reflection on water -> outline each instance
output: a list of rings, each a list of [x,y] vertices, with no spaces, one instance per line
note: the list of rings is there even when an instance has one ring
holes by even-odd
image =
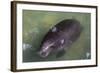
[[[53,12],[39,11],[23,10],[23,62],[29,62],[46,61],[51,61],[68,60],[75,60],[86,59],[90,59],[91,57],[91,51],[90,53],[91,49],[90,44],[91,40],[90,35],[91,35],[90,28],[91,20],[90,22],[91,15],[88,13],[75,13],[69,12],[71,13],[67,12]],[[42,59],[44,58],[39,57],[37,54],[37,49],[41,48],[39,47],[44,36],[48,31],[51,28],[56,24],[61,21],[65,19],[72,19],[70,18],[74,18],[80,21],[80,22],[84,29],[83,30],[78,40],[74,42],[66,52],[67,53],[63,54],[65,55],[58,58],[54,55],[56,54],[49,55],[48,58]],[[56,30],[55,28],[54,31]],[[66,46],[65,48],[67,48]]]

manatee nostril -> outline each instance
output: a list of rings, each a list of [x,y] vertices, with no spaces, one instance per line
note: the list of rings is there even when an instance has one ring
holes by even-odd
[[[46,56],[46,52],[42,52],[41,54],[42,56]]]
[[[46,52],[42,52],[44,51],[40,52],[42,51],[38,52],[38,55],[41,57],[47,57],[48,55],[48,53]]]

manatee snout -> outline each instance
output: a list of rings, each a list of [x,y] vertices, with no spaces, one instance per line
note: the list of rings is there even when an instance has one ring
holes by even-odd
[[[41,50],[37,52],[39,53],[37,53],[40,57],[45,58],[50,54],[52,50],[51,46],[47,45],[42,45],[44,46],[40,49]]]
[[[49,52],[48,51],[44,51],[42,50],[37,53],[40,57],[45,58],[49,55]]]

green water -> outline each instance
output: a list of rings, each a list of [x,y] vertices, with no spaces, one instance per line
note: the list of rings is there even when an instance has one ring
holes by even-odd
[[[91,47],[90,43],[91,41],[90,34],[91,36],[90,32],[91,33],[90,29],[91,25],[90,26],[91,19],[90,21],[91,15],[88,13],[83,13],[67,12],[59,12],[43,11],[27,10],[23,10],[23,46],[24,44],[23,51],[23,62],[30,62],[47,61],[51,61],[68,60],[77,60],[90,59],[91,57]],[[71,18],[78,20],[81,24],[81,25],[83,28],[83,30],[80,36],[77,41],[76,41],[72,44],[67,52],[62,56],[58,58],[54,55],[56,54],[51,55],[44,59],[39,57],[36,53],[36,50],[41,47],[39,47],[43,38],[50,28],[57,24],[59,22],[65,19],[73,19]],[[27,44],[29,45],[26,45]]]

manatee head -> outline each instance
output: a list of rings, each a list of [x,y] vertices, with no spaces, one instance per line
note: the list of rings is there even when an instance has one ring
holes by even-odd
[[[43,42],[45,43],[41,46],[39,51],[38,54],[40,57],[45,58],[50,54],[53,48],[51,47],[55,44],[53,43],[47,42]]]

